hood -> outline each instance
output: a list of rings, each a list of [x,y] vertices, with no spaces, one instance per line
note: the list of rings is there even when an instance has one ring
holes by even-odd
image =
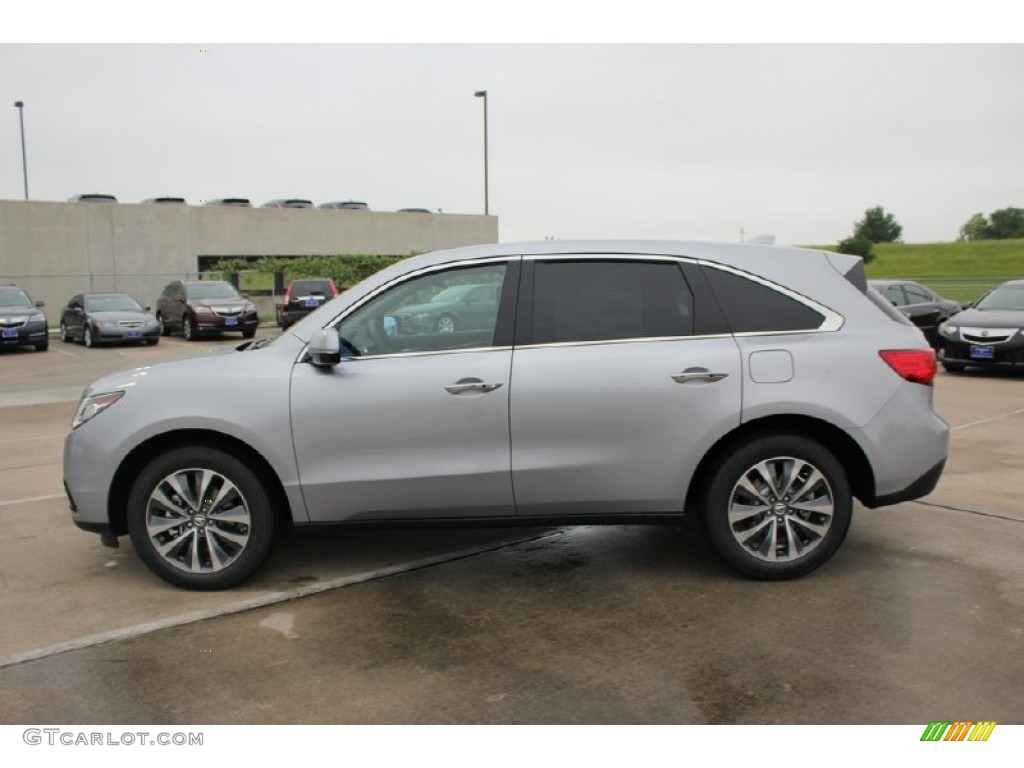
[[[963,325],[977,327],[1008,328],[1024,328],[1024,310],[982,310],[971,308],[958,313],[954,315],[946,321],[950,325],[958,326]]]
[[[155,321],[154,316],[148,312],[127,310],[115,310],[111,311],[88,312],[90,317],[100,321],[115,323],[122,320],[133,321]]]

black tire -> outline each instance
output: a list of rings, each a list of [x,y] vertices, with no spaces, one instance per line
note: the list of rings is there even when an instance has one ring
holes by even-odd
[[[705,489],[702,502],[702,513],[712,545],[727,563],[742,574],[759,579],[773,580],[795,578],[813,571],[831,558],[844,540],[852,518],[852,493],[843,467],[830,452],[816,441],[795,433],[776,433],[757,437],[726,456]]]
[[[449,314],[442,314],[436,322],[435,329],[437,333],[454,333],[457,329],[457,325],[454,317]]]
[[[196,339],[196,335],[191,317],[187,314],[183,316],[182,324],[183,326],[183,335],[186,341],[193,341]]]
[[[160,331],[161,335],[166,336],[170,336],[172,332],[170,324],[162,314],[158,313],[157,316],[157,320],[160,326]]]
[[[156,575],[175,586],[195,590],[217,590],[232,587],[251,577],[269,557],[275,535],[275,518],[267,489],[245,462],[222,450],[203,446],[187,446],[174,449],[153,459],[138,476],[128,497],[127,524],[132,543],[142,560]],[[182,497],[167,481],[173,477],[186,495]],[[206,488],[198,487],[205,473],[210,479]],[[203,496],[214,497],[215,504],[200,500]],[[157,547],[165,548],[173,542],[178,542],[162,552]],[[181,525],[168,528],[177,519]]]
[[[256,328],[251,330],[244,330],[242,333],[243,337],[247,339],[253,339],[256,333]]]
[[[60,328],[60,338],[62,342],[67,343],[71,343],[73,340],[67,327],[65,323],[61,321]]]
[[[965,369],[966,365],[960,364],[942,362],[941,364],[944,370],[951,373],[962,373]]]
[[[42,342],[35,345],[34,346],[35,351],[40,352],[44,352],[48,350],[49,342],[47,338],[46,340]]]
[[[91,327],[87,324],[83,328],[83,344],[88,348],[93,348],[96,344],[92,331]]]
[[[155,338],[145,340],[145,344],[150,346],[154,346],[158,344],[159,342],[159,337],[155,337]]]

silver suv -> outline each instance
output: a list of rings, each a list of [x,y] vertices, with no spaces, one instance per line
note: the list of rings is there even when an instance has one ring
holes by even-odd
[[[64,477],[75,524],[113,545],[126,533],[154,573],[180,587],[215,590],[238,584],[262,566],[281,525],[319,523],[389,524],[430,521],[524,523],[675,522],[689,510],[703,517],[713,547],[740,573],[762,579],[792,578],[814,570],[833,556],[848,530],[855,498],[870,508],[922,497],[936,486],[947,455],[948,427],[931,408],[936,357],[917,329],[868,287],[858,257],[769,246],[666,242],[554,242],[480,246],[413,257],[388,268],[323,305],[273,342],[256,341],[241,351],[151,366],[101,378],[86,389],[64,447]],[[458,306],[443,328],[431,312],[432,300],[446,292]],[[491,286],[488,290],[452,291],[456,286]]]

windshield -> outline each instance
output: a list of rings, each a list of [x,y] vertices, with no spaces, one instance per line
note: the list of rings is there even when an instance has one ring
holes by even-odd
[[[114,294],[116,295],[89,296],[85,298],[85,306],[86,310],[91,312],[124,311],[142,312],[143,310],[137,301],[130,296],[125,294]]]
[[[976,308],[982,310],[1024,310],[1024,284],[999,286],[987,295],[976,304]]]
[[[212,281],[207,283],[197,283],[188,285],[187,292],[190,299],[216,299],[220,298],[235,299],[241,298],[237,292],[229,283]]]
[[[31,307],[33,305],[27,294],[19,288],[0,290],[0,307]]]

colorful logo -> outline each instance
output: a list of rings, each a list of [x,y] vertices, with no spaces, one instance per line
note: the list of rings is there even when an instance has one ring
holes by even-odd
[[[920,740],[925,741],[987,741],[997,724],[993,721],[981,721],[977,722],[967,721],[932,721],[927,726]]]

